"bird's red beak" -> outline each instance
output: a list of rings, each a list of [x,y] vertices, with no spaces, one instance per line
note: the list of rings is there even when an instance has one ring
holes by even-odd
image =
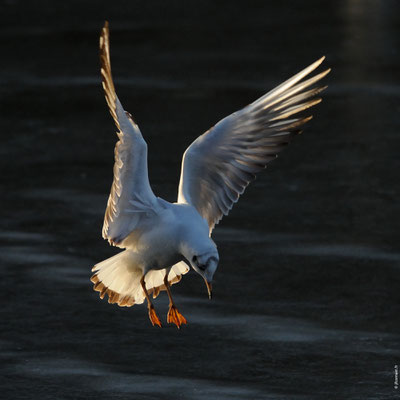
[[[212,299],[212,283],[207,281],[205,278],[204,280],[207,287],[209,299]]]

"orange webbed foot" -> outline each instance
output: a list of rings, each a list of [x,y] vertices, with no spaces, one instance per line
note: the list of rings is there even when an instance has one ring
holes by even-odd
[[[171,305],[168,312],[167,317],[167,322],[169,323],[173,323],[177,326],[178,330],[182,324],[187,324],[187,322],[185,318],[178,310],[175,305]]]
[[[149,313],[149,318],[153,326],[157,325],[157,326],[161,327],[162,326],[159,318],[158,317],[154,308],[155,307],[151,305],[148,309]]]

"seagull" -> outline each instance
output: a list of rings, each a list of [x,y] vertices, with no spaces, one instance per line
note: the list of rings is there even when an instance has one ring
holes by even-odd
[[[115,160],[112,185],[105,213],[102,235],[112,245],[125,250],[95,265],[91,279],[102,300],[107,293],[108,302],[128,307],[147,301],[149,319],[153,326],[162,326],[150,296],[156,298],[161,291],[166,291],[169,298],[168,323],[173,323],[179,328],[188,322],[175,305],[171,292],[171,285],[179,282],[191,267],[204,279],[210,299],[212,295],[212,281],[219,262],[218,248],[211,237],[215,225],[228,213],[257,173],[264,169],[291,140],[301,132],[301,127],[313,117],[297,115],[322,101],[318,96],[327,86],[313,86],[329,73],[330,69],[303,80],[323,62],[323,57],[244,108],[224,118],[194,141],[186,150],[183,156],[177,202],[172,203],[155,196],[149,183],[147,161],[147,145],[132,115],[125,111],[117,96],[111,72],[109,29],[107,20],[100,34],[100,53],[102,82],[108,107],[117,128],[118,141],[115,147]]]

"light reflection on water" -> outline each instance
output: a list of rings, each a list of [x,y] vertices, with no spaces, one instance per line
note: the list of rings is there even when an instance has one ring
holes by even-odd
[[[365,260],[375,260],[400,261],[400,253],[386,251],[375,247],[356,244],[334,242],[333,239],[322,241],[318,235],[306,234],[302,235],[298,234],[285,234],[257,232],[253,230],[244,230],[233,228],[218,228],[215,233],[216,240],[220,242],[251,244],[266,244],[266,250],[268,254],[278,254],[327,257],[353,258]]]
[[[55,359],[51,360],[41,359],[30,359],[21,369],[27,374],[38,377],[42,376],[55,378],[60,377],[71,380],[78,379],[88,386],[88,390],[100,391],[106,393],[120,392],[127,395],[149,395],[162,397],[167,394],[176,398],[202,399],[207,398],[212,399],[216,398],[221,399],[277,399],[282,398],[279,394],[269,393],[256,388],[252,389],[233,384],[227,385],[222,382],[204,379],[192,378],[177,378],[173,376],[166,376],[140,374],[117,372],[108,366],[97,363],[90,363],[84,360],[76,359]],[[292,399],[303,399],[303,396],[296,396]]]

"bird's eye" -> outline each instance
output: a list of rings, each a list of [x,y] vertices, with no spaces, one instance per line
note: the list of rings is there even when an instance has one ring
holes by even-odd
[[[196,264],[197,262],[197,256],[193,256],[192,261],[192,262]]]

